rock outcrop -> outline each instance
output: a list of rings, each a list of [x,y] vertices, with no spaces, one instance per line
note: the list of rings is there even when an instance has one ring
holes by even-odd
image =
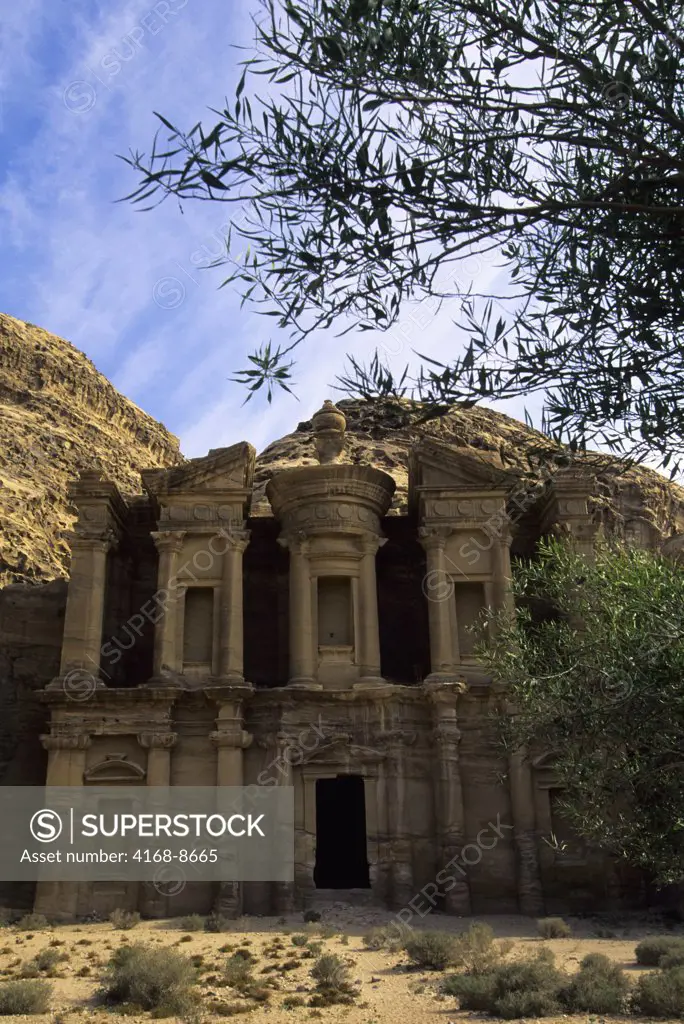
[[[558,449],[545,435],[506,415],[488,408],[455,406],[439,415],[423,404],[407,399],[387,399],[368,401],[350,399],[336,402],[347,418],[346,446],[341,461],[374,466],[390,474],[397,485],[389,515],[406,514],[408,498],[408,451],[424,435],[468,451],[470,455],[518,475],[521,479],[534,477]],[[642,466],[630,466],[622,460],[607,455],[589,452],[567,457],[582,465],[595,479],[593,503],[595,515],[612,535],[636,540],[631,534],[642,529],[653,536],[668,537],[681,528],[684,521],[684,489],[653,470]],[[270,444],[256,460],[253,515],[271,515],[271,510],[265,495],[266,484],[273,474],[298,465],[313,465],[317,463],[311,420],[300,422],[295,431]]]
[[[182,461],[178,440],[162,426],[119,393],[83,354],[66,341],[28,323],[0,313],[0,586],[15,582],[41,582],[68,574],[68,534],[74,518],[67,496],[67,484],[83,470],[98,467],[125,492],[140,492],[139,468],[169,466]]]

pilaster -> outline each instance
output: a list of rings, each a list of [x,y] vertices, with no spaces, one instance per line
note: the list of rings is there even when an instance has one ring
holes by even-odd
[[[244,637],[243,614],[243,555],[249,542],[249,531],[233,531],[222,535],[227,542],[223,558],[223,572],[220,591],[220,630],[219,653],[219,675],[231,683],[244,683],[243,652]]]
[[[435,684],[425,683],[425,688],[432,702],[433,714],[433,738],[435,750],[435,808],[437,843],[440,854],[439,870],[447,872],[450,887],[448,891],[445,883],[444,909],[451,914],[463,916],[471,913],[470,893],[467,878],[453,867],[460,857],[465,841],[465,824],[462,785],[459,758],[460,731],[458,727],[457,704],[459,694],[465,690],[465,684]]]
[[[177,734],[172,732],[160,731],[140,733],[137,738],[140,746],[148,751],[147,758],[146,785],[150,787],[167,789],[170,785],[171,769],[171,751],[177,740]],[[141,899],[141,910],[146,917],[159,919],[167,916],[169,896],[156,888],[154,882],[143,882],[142,886]]]
[[[314,682],[315,673],[311,578],[311,569],[309,559],[309,542],[306,536],[300,533],[287,535],[280,540],[290,551],[289,592],[289,612],[290,686],[311,686]]]
[[[427,573],[422,587],[428,601],[431,671],[427,680],[437,682],[455,680],[451,606],[453,599],[453,584],[446,570],[445,549],[446,542],[452,531],[450,526],[422,526],[418,530],[419,540],[426,552],[427,560]]]
[[[176,633],[176,625],[179,591],[177,577],[178,555],[181,550],[186,531],[161,530],[151,534],[159,554],[158,567],[158,592],[164,595],[163,613],[156,621],[155,629],[153,674],[156,679],[180,671],[179,654],[177,650]]]

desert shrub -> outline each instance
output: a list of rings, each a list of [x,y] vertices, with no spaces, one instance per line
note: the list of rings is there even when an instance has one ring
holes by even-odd
[[[368,930],[362,937],[363,946],[373,950],[380,950],[386,946],[388,939],[388,930],[386,927],[376,926]]]
[[[39,931],[48,929],[50,925],[48,920],[44,915],[36,913],[29,913],[20,918],[16,924],[16,928],[21,931]]]
[[[446,979],[441,987],[442,993],[457,997],[461,1009],[487,1012],[507,1019],[553,1015],[561,1010],[561,994],[567,983],[567,976],[556,968],[553,956],[550,951],[542,950],[534,958],[506,963],[501,963],[481,973],[453,975]]]
[[[572,978],[563,995],[563,1000],[571,1013],[608,1014],[619,1014],[624,1011],[629,990],[629,984],[626,976],[619,966],[602,954],[592,953],[584,958],[576,975]]]
[[[316,929],[316,933],[323,939],[329,939],[337,934],[337,929],[329,923],[320,923]]]
[[[217,1016],[226,1017],[237,1015],[248,1012],[254,1009],[253,1005],[247,1002],[225,1002],[218,1000],[214,1000],[209,1006],[211,1013]]]
[[[672,936],[658,936],[648,938],[642,941],[636,946],[635,953],[636,959],[639,964],[653,967],[660,966],[663,958],[684,953],[684,938]]]
[[[415,966],[423,969],[442,970],[454,963],[455,949],[454,936],[444,933],[435,931],[415,933],[405,941],[404,948],[411,962]]]
[[[291,936],[291,943],[295,946],[301,947],[306,946],[309,941],[308,935],[299,933],[301,934],[295,934]]]
[[[177,925],[178,929],[184,932],[200,931],[204,930],[205,924],[204,918],[198,914],[192,914],[180,918]]]
[[[303,920],[307,923],[313,923],[317,922],[321,920],[321,913],[317,911],[312,909],[308,909],[303,912]]]
[[[183,1015],[194,1002],[192,987],[196,979],[196,972],[188,959],[172,949],[166,948],[152,948],[140,943],[119,947],[110,960],[102,994],[107,1002],[118,1004],[131,1004],[146,1010],[154,1010],[157,1016]]]
[[[504,955],[508,953],[512,947],[512,943],[504,942],[496,943],[494,933],[490,926],[480,923],[473,923],[467,930],[453,938],[453,955],[452,964],[462,968],[469,973],[481,973],[490,969],[502,961]]]
[[[128,911],[117,907],[109,916],[109,921],[116,930],[129,930],[135,927],[139,924],[141,919],[140,914],[136,911]]]
[[[240,991],[253,983],[252,972],[252,959],[241,955],[239,950],[229,958],[224,967],[224,980],[227,985]]]
[[[305,1004],[305,1000],[302,996],[296,995],[288,995],[283,1001],[281,1005],[283,1009],[289,1010],[306,1005]]]
[[[309,941],[306,948],[312,955],[317,956],[321,954],[323,950],[323,943],[319,941]]]
[[[684,1019],[684,967],[675,967],[642,976],[637,983],[633,998],[633,1008],[639,1013],[644,1016],[678,1019]]]
[[[50,940],[49,945],[51,947],[57,947],[65,945],[65,940],[60,939],[56,937],[54,937]]]
[[[572,934],[572,930],[569,924],[563,918],[557,917],[549,917],[536,920],[537,926],[540,936],[545,939],[569,938]]]
[[[14,980],[0,983],[0,1015],[38,1014],[48,1012],[52,991],[52,985],[44,980]]]
[[[67,954],[61,953],[55,948],[46,947],[38,952],[33,959],[24,965],[21,972],[22,977],[27,978],[39,977],[41,973],[52,973],[58,962],[68,958]]]
[[[88,977],[91,973],[91,967],[87,965],[84,965],[76,972],[78,977]]]
[[[348,1004],[354,1001],[355,994],[349,978],[349,968],[343,959],[334,954],[327,953],[318,959],[311,970],[310,974],[316,984],[316,991],[311,1000],[311,1006],[319,1006],[332,1005],[337,1003]]]
[[[216,912],[212,912],[207,918],[204,924],[204,927],[207,932],[218,933],[229,930],[231,926],[231,919],[226,916]]]
[[[684,948],[678,952],[670,953],[661,959],[659,966],[662,970],[665,970],[676,967],[684,967]]]

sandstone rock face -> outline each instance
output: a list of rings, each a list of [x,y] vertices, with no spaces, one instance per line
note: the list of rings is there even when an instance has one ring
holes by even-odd
[[[7,315],[0,314],[0,586],[15,582],[37,582],[67,575],[69,555],[67,534],[75,518],[67,500],[67,483],[83,470],[99,467],[126,492],[140,492],[139,468],[169,466],[183,461],[177,441],[164,427],[122,396],[82,353],[61,338]]]

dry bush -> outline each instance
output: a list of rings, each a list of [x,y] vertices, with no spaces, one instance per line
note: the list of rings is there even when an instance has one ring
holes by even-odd
[[[561,917],[549,917],[536,920],[537,926],[540,936],[545,939],[551,939],[568,938],[572,936],[572,930],[569,924]]]
[[[49,1009],[52,992],[52,985],[44,980],[15,980],[0,983],[0,1015],[5,1016],[13,1015],[46,1013]]]
[[[44,915],[36,913],[29,913],[20,918],[15,925],[18,931],[27,931],[25,932],[46,930],[51,927],[48,920]]]
[[[481,973],[490,969],[499,964],[512,948],[514,944],[508,941],[496,943],[494,933],[490,926],[482,923],[472,923],[467,930],[454,937],[453,944],[453,957],[452,964],[465,970],[469,973]]]
[[[239,950],[229,958],[224,967],[223,976],[225,983],[238,991],[242,991],[253,983],[253,978],[252,973],[254,958],[250,955],[246,956],[242,955],[242,951]]]
[[[353,1002],[356,994],[349,979],[349,968],[345,961],[337,955],[328,953],[321,956],[311,970],[310,974],[316,984],[316,990],[310,1001],[310,1005],[315,1007],[339,1004],[349,1004]]]
[[[192,987],[196,980],[196,973],[190,961],[179,953],[169,948],[152,948],[140,943],[120,947],[114,954],[109,963],[102,995],[107,1002],[117,1004],[129,1004],[147,1010],[153,1010],[156,1016],[185,1015],[196,1003],[196,997]]]
[[[309,941],[308,935],[299,933],[291,936],[291,941],[293,945],[298,947],[302,947],[306,946]]]
[[[684,938],[672,936],[658,936],[648,938],[642,941],[636,946],[635,953],[637,962],[644,966],[657,967],[667,957],[684,955]]]
[[[679,1019],[684,1019],[684,967],[679,966],[663,970],[643,976],[638,980],[633,999],[633,1009],[642,1015],[660,1018]]]
[[[307,923],[313,923],[317,922],[321,920],[321,913],[312,909],[308,909],[303,912],[303,920]]]
[[[180,918],[177,923],[177,929],[184,932],[201,931],[205,929],[205,920],[200,914],[192,914]]]
[[[306,1005],[305,999],[299,995],[288,995],[283,1001],[281,1005],[283,1009],[289,1010]]]
[[[130,930],[138,925],[141,920],[140,914],[136,911],[130,911],[117,908],[109,915],[109,920],[115,930]]]
[[[247,1002],[240,1002],[236,1001],[230,1002],[225,1002],[218,1000],[214,1000],[209,1004],[209,1008],[212,1014],[222,1017],[227,1017],[249,1012],[254,1009],[254,1005]]]
[[[434,931],[416,932],[404,942],[404,948],[412,964],[420,969],[443,970],[454,963],[456,948],[454,936],[446,933]]]

